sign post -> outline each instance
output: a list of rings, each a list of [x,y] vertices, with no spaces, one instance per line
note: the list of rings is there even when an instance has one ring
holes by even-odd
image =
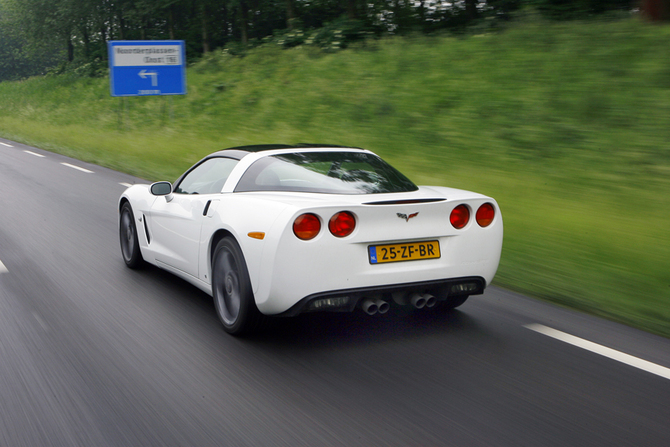
[[[186,93],[185,46],[184,41],[108,41],[108,47],[110,74],[110,84],[111,96],[145,96],[168,95],[182,95]]]

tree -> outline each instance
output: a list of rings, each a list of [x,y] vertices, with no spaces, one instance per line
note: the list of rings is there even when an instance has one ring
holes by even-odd
[[[16,12],[9,3],[4,0],[0,0],[0,81],[16,80],[35,75],[44,74],[46,70],[61,63],[65,58],[62,48],[48,42],[40,46],[31,46],[17,24]]]
[[[643,15],[647,20],[656,22],[657,21],[670,21],[670,0],[641,0],[640,7],[641,5],[641,11]]]
[[[631,10],[632,0],[535,0],[533,3],[538,6],[539,10],[546,16],[553,19],[566,20],[577,19],[604,13],[604,12],[620,10]]]
[[[631,0],[309,0],[0,0],[0,59],[0,65],[3,69],[2,78],[14,77],[39,72],[36,66],[41,66],[41,70],[64,58],[76,64],[93,62],[96,66],[107,58],[107,41],[112,40],[141,40],[178,39],[186,41],[187,53],[191,58],[225,46],[234,41],[245,45],[274,34],[296,29],[312,30],[321,28],[326,36],[334,33],[350,40],[367,34],[370,30],[395,34],[419,31],[430,32],[440,28],[461,29],[486,16],[499,20],[512,18],[512,12],[526,5],[535,7],[548,17],[563,20],[591,16],[613,10],[631,10]],[[640,0],[643,13],[650,20],[670,20],[670,0]]]
[[[465,10],[466,18],[469,20],[474,20],[478,15],[478,0],[465,0]]]

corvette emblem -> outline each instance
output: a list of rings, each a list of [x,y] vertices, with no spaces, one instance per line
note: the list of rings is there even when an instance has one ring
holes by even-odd
[[[415,217],[419,214],[418,212],[407,215],[402,213],[397,213],[397,216],[400,218],[404,219],[408,222],[411,218]]]

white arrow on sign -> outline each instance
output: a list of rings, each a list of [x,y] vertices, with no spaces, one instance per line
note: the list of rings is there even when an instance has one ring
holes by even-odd
[[[155,87],[157,86],[157,79],[158,73],[156,72],[147,72],[144,68],[143,70],[138,73],[138,74],[142,79],[146,79],[147,76],[151,76],[152,80],[152,86]]]

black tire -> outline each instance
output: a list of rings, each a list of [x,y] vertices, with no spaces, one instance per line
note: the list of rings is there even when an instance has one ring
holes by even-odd
[[[212,290],[215,307],[219,318],[226,332],[235,335],[250,334],[259,328],[264,318],[256,306],[245,260],[238,243],[232,238],[226,237],[217,244],[212,257]]]
[[[120,241],[122,256],[126,265],[131,269],[135,269],[139,267],[143,264],[143,260],[139,245],[138,235],[135,223],[134,215],[131,207],[129,203],[125,202],[121,208],[119,228],[120,234]]]
[[[449,297],[444,301],[441,302],[440,306],[443,311],[450,311],[462,305],[468,299],[469,295],[461,295],[459,296],[455,296]]]

